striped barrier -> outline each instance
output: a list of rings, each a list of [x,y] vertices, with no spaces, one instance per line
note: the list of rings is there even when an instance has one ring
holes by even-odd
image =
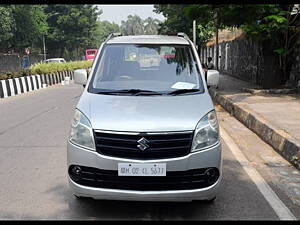
[[[36,90],[43,88],[45,88],[45,86],[50,86],[61,83],[65,80],[65,77],[70,77],[70,81],[74,79],[74,72],[72,71],[64,71],[62,72],[58,72],[50,74],[34,75],[27,76],[9,79],[4,80],[0,80],[0,98],[5,98]]]

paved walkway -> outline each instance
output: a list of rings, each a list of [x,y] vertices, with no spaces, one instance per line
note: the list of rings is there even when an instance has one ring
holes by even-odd
[[[293,147],[293,153],[286,155],[287,158],[291,157],[299,162],[300,150],[296,148],[300,146],[300,94],[270,94],[256,95],[243,91],[243,88],[258,88],[260,87],[221,73],[220,80],[219,89],[214,91],[213,94],[218,94],[219,98],[215,98],[219,104],[220,104],[233,114],[237,114],[239,120],[244,120],[245,125],[258,134],[263,139],[277,139],[272,136],[274,131],[296,144],[297,145],[292,147],[286,146],[288,152]],[[258,130],[257,126],[263,126],[265,125],[269,126],[266,128],[271,128],[272,133],[265,129]],[[282,147],[278,145],[286,145],[286,140],[281,140],[285,143],[277,143],[279,151],[282,151]],[[260,124],[256,123],[256,118],[259,118]],[[238,110],[236,109],[242,110],[239,112],[233,112]],[[250,123],[249,119],[254,120]],[[270,144],[274,147],[273,143],[268,143]],[[249,116],[251,113],[251,118]],[[226,106],[230,105],[230,107]]]
[[[255,95],[246,92],[241,89],[244,88],[259,88],[259,86],[248,83],[232,77],[227,75],[221,74],[220,79],[219,93],[223,94],[230,98],[234,103],[240,104],[254,111],[262,117],[283,130],[300,141],[300,94],[273,94]]]

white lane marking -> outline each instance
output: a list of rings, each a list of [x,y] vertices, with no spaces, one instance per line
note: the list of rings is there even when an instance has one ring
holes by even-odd
[[[254,167],[252,167],[250,163],[233,140],[224,129],[220,126],[221,135],[223,139],[235,157],[252,180],[255,183],[259,190],[268,202],[278,216],[280,220],[297,220],[295,216],[292,213],[279,198],[276,194],[267,183]]]

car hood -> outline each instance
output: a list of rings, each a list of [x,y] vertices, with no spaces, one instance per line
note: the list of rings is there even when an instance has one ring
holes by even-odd
[[[119,131],[148,132],[175,131],[194,130],[199,120],[210,111],[214,109],[212,101],[208,93],[188,95],[168,96],[123,96],[111,95],[93,94],[86,92],[84,92],[79,101],[77,108],[87,116],[91,123],[93,129],[97,129]]]

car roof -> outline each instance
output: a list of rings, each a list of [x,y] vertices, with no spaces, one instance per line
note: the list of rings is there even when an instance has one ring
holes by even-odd
[[[46,61],[49,60],[64,60],[64,58],[48,58],[50,59],[46,59]]]
[[[120,36],[114,37],[107,41],[107,44],[117,44],[121,43],[138,44],[186,44],[184,45],[189,44],[188,40],[184,39],[186,38],[176,36],[160,35],[131,35],[127,36]]]

